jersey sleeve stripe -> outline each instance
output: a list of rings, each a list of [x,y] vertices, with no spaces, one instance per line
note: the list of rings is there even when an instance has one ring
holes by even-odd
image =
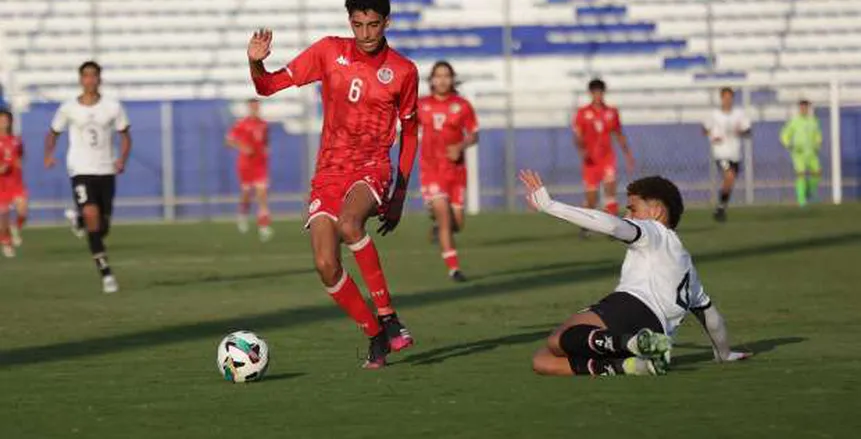
[[[689,309],[692,311],[703,311],[708,309],[712,307],[712,302],[710,301],[704,305],[697,307],[693,307]]]
[[[631,221],[627,219],[622,220],[632,225],[636,229],[636,233],[635,238],[629,241],[621,240],[623,242],[629,245],[631,245],[639,241],[642,236],[642,231],[641,227],[632,221]]]

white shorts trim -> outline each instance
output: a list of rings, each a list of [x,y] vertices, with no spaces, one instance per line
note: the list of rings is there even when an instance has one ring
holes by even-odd
[[[377,192],[371,185],[371,184],[363,180],[360,180],[353,183],[345,193],[343,200],[345,200],[349,195],[357,186],[361,184],[367,186],[375,200],[378,206],[382,206],[383,203],[381,195],[377,193]]]
[[[311,215],[306,222],[304,226],[305,230],[310,229],[311,223],[320,217],[326,217],[333,221],[337,223],[338,217],[327,212],[318,212]]]

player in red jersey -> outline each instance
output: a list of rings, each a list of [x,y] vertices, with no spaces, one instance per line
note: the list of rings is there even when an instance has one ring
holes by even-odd
[[[258,204],[257,221],[259,236],[262,241],[269,241],[273,235],[268,204],[268,157],[269,153],[268,138],[268,123],[260,117],[260,102],[256,99],[249,99],[248,104],[248,116],[237,121],[227,136],[226,143],[229,147],[238,150],[237,167],[241,193],[238,220],[238,228],[241,233],[248,233],[248,219],[252,198],[252,191]]]
[[[616,158],[612,145],[613,137],[619,145],[624,155],[627,170],[629,174],[633,172],[635,162],[622,128],[618,110],[606,104],[604,99],[606,84],[601,79],[594,79],[589,84],[588,89],[592,98],[591,103],[578,109],[573,122],[573,128],[575,135],[575,142],[583,163],[583,177],[586,193],[586,208],[595,209],[598,203],[598,191],[603,182],[605,211],[613,215],[618,215],[619,207],[616,196]]]
[[[23,145],[20,137],[13,134],[13,114],[7,110],[0,110],[0,244],[3,254],[8,257],[14,257],[15,253],[14,248],[21,245],[22,241],[20,231],[26,222],[28,213],[27,192],[24,184],[22,163],[24,154]],[[16,220],[12,225],[10,208],[11,204],[15,206]]]
[[[266,30],[256,31],[249,44],[248,53],[251,75],[258,93],[267,96],[287,88],[320,81],[322,85],[324,119],[316,170],[311,185],[308,223],[316,267],[322,282],[333,299],[362,329],[371,340],[365,368],[377,369],[386,365],[386,355],[413,345],[413,338],[399,320],[392,306],[389,290],[375,245],[364,229],[369,217],[379,215],[382,224],[379,231],[384,235],[394,230],[400,220],[418,144],[418,127],[416,113],[418,73],[412,62],[388,46],[385,36],[391,9],[389,0],[347,0],[345,4],[354,38],[327,37],[318,41],[277,72],[267,72],[262,62],[270,53],[273,32]],[[341,265],[340,246],[343,241],[352,251],[377,310],[377,318],[366,304],[357,285]],[[395,186],[387,200],[392,177],[392,168],[389,153],[395,139],[398,120],[401,124],[400,156]]]
[[[430,77],[432,94],[418,101],[419,120],[422,131],[422,140],[420,164],[422,193],[425,201],[429,206],[435,219],[443,259],[453,280],[460,282],[467,280],[460,270],[459,262],[454,240],[454,233],[463,229],[465,223],[464,208],[467,174],[464,157],[465,150],[478,142],[478,122],[472,105],[465,99],[458,95],[455,85],[456,76],[453,67],[447,61],[439,61],[433,66]]]

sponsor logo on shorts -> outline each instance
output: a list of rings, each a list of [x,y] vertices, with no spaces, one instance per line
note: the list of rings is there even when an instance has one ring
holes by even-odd
[[[391,83],[394,78],[394,74],[393,70],[387,67],[382,67],[384,68],[379,69],[377,73],[377,77],[379,81],[383,84],[387,85]]]
[[[320,199],[315,199],[310,203],[309,208],[309,214],[313,214],[317,212],[320,208],[322,203]]]

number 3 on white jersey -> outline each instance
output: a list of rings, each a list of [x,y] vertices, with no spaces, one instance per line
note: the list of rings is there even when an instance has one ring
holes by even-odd
[[[351,83],[348,95],[349,102],[356,103],[360,100],[362,92],[363,82],[360,78],[354,78]]]

